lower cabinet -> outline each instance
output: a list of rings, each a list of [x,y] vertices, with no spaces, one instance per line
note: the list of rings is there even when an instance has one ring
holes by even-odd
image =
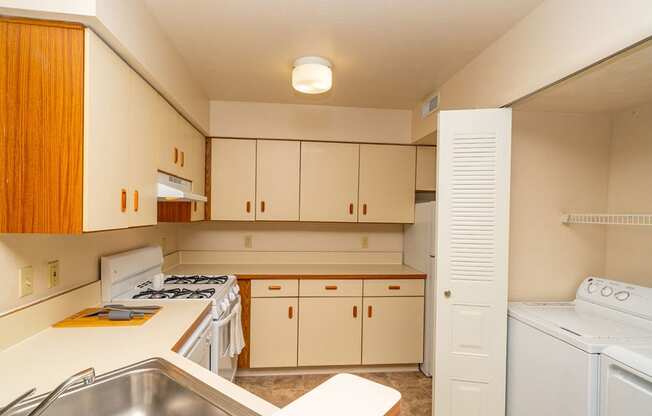
[[[297,325],[298,319],[297,312],[298,298],[253,298],[251,302],[250,341],[251,347],[250,368],[279,367],[297,367]]]
[[[383,364],[389,364],[418,363],[423,361],[423,331],[424,297],[364,297],[364,318],[362,336],[362,365]]]
[[[337,297],[331,298],[324,297],[320,298],[299,298],[299,305],[300,316],[299,323],[298,366],[345,365],[351,365],[360,364],[361,351],[362,321],[361,313],[362,303],[362,298]]]

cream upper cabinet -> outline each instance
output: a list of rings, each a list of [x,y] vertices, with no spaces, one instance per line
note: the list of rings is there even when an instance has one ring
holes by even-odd
[[[415,146],[387,145],[366,145],[360,145],[359,191],[358,208],[359,222],[387,223],[414,223],[415,185],[415,173],[416,153]]]
[[[362,297],[343,297],[331,298],[323,297],[321,298],[299,298],[299,305],[300,316],[299,323],[298,366],[341,365],[358,365],[361,361],[361,341],[362,319],[361,313]]]
[[[205,164],[206,140],[203,134],[193,128],[189,125],[191,129],[190,136],[190,142],[188,146],[188,166],[190,179],[192,182],[192,189],[195,194],[205,195],[205,179],[206,175]],[[205,219],[205,203],[196,201],[191,203],[191,221],[200,221]]]
[[[301,142],[300,221],[345,222],[356,222],[358,218],[356,205],[358,200],[358,174],[360,145],[356,144],[313,142]]]
[[[364,297],[364,312],[362,352],[362,365],[419,363],[423,361],[424,297]]]
[[[159,94],[153,89],[135,72],[131,72],[130,106],[131,105],[129,130],[132,138],[129,143],[129,166],[131,186],[128,191],[130,201],[129,226],[140,226],[157,224],[157,157],[159,141],[160,128],[157,122],[156,107]]]
[[[417,146],[416,173],[416,191],[435,191],[436,187],[436,146]]]
[[[84,164],[83,187],[83,231],[92,231],[123,228],[129,227],[130,191],[128,186],[130,179],[129,159],[131,139],[129,128],[130,124],[131,70],[108,46],[91,31],[87,29],[86,34],[84,110]]]
[[[297,363],[297,324],[298,320],[297,311],[298,302],[297,298],[253,298],[251,302],[250,335],[250,368],[273,367],[295,367]]]
[[[158,167],[160,170],[173,175],[178,175],[178,164],[179,152],[177,142],[177,122],[175,112],[168,102],[163,97],[159,96],[157,107],[157,114],[161,124],[159,144],[159,160]]]
[[[256,156],[257,161],[256,178],[256,220],[264,220],[299,221],[299,197],[300,141],[258,140]]]
[[[211,150],[211,220],[254,220],[255,216],[256,192],[256,140],[226,139],[213,139]]]

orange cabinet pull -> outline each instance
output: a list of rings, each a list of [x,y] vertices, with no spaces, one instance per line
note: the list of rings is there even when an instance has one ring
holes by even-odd
[[[353,306],[353,317],[356,318],[357,318],[358,314],[358,310],[357,306]]]
[[[261,212],[265,212],[265,201],[261,201]]]
[[[180,162],[181,167],[183,167],[185,163],[185,152],[182,151],[181,154],[181,164]]]
[[[268,290],[272,290],[276,291],[277,290],[281,290],[281,286],[277,285],[270,285],[269,287],[268,285]]]
[[[289,306],[288,313],[288,318],[291,319],[293,318],[293,307],[291,306]]]
[[[349,214],[352,215],[353,215],[354,211],[354,207],[353,203],[350,203],[349,206]]]
[[[174,163],[177,164],[179,159],[179,153],[178,148],[175,147],[174,150]]]
[[[336,290],[339,288],[335,285],[326,285],[325,288],[325,290]]]
[[[373,313],[373,310],[371,305],[369,305],[368,308],[368,317],[371,318]]]
[[[139,194],[138,190],[135,190],[134,193],[134,210],[136,213],[139,209]]]
[[[250,201],[246,201],[246,212],[249,213],[251,212],[251,203]]]
[[[398,285],[389,285],[388,289],[391,290],[400,290],[401,287]]]
[[[122,189],[121,192],[121,212],[126,212],[127,206],[127,191],[124,189]]]
[[[363,215],[367,215],[367,205],[365,202],[363,205]]]

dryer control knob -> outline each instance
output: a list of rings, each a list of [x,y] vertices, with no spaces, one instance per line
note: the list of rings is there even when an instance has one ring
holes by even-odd
[[[593,293],[597,291],[598,287],[595,283],[590,283],[587,288],[588,293],[592,294]]]
[[[620,301],[624,301],[628,299],[630,296],[630,292],[626,291],[619,291],[614,295],[616,299]]]
[[[608,297],[609,296],[613,294],[613,290],[611,287],[605,286],[601,291],[602,296]]]

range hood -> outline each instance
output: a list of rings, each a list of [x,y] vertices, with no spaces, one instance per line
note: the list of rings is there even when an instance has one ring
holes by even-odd
[[[205,202],[207,201],[207,197],[192,192],[192,182],[178,177],[161,172],[158,172],[158,186],[157,197],[159,201],[192,201]]]

